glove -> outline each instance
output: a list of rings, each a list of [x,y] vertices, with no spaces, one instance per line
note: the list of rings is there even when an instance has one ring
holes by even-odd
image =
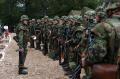
[[[20,47],[19,52],[24,52],[24,50],[25,49],[21,48]]]
[[[36,40],[37,39],[35,35],[31,36],[33,40]]]

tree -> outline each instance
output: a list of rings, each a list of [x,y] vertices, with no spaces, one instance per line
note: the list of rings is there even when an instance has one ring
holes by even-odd
[[[28,17],[34,18],[32,17],[36,18],[40,18],[44,16],[45,15],[51,16],[52,17],[56,15],[60,16],[65,15],[66,15],[72,10],[80,10],[84,7],[86,6],[87,7],[91,7],[89,8],[95,9],[97,5],[98,5],[100,0],[69,0],[69,1],[67,0],[0,0],[0,19],[2,19],[2,21],[6,24],[14,25],[17,21],[18,23],[19,18],[22,14],[26,14],[30,16]],[[21,2],[22,1],[24,4],[25,2],[25,7],[19,7],[17,6],[17,2]]]

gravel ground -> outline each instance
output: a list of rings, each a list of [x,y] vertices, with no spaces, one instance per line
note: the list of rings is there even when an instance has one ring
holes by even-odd
[[[29,49],[29,50],[26,61],[25,66],[29,67],[28,68],[28,75],[18,75],[18,52],[16,51],[18,48],[18,47],[15,41],[14,42],[13,38],[7,49],[5,53],[6,53],[5,56],[4,60],[2,61],[0,61],[0,79],[68,79],[68,77],[64,75],[65,73],[62,68],[61,65],[60,67],[58,61],[54,61],[46,56],[43,55],[42,52],[39,51],[34,49]],[[10,35],[13,36],[14,36],[14,34]]]

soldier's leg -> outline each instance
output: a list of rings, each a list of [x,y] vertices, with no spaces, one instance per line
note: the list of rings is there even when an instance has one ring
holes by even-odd
[[[59,65],[61,65],[61,61],[62,63],[61,59],[62,47],[63,46],[59,45],[58,54],[59,52]]]
[[[19,74],[25,74],[23,75],[28,74],[27,69],[28,68],[24,67],[25,58],[25,54],[24,53],[26,52],[22,51],[19,51]]]
[[[23,67],[24,65],[24,58],[23,60],[24,55],[23,51],[19,51],[19,67]]]
[[[26,63],[25,62],[28,50],[27,48],[24,48],[24,61],[22,62]]]
[[[64,50],[64,60],[63,64],[68,68],[69,68],[69,53],[67,48],[64,48],[65,52]]]
[[[22,49],[21,50],[20,52],[19,50],[19,74],[28,74],[27,69],[28,68],[24,67],[25,59],[26,61],[27,49],[27,42],[24,42],[24,45]]]
[[[44,54],[45,56],[48,52],[48,48],[47,41],[45,41],[44,50]]]
[[[33,48],[34,48],[34,42],[33,38],[30,38],[30,47]]]
[[[69,62],[69,53],[68,48],[66,48],[65,56],[65,60],[68,64]]]
[[[41,38],[37,37],[36,44],[36,49],[40,49],[40,39]]]

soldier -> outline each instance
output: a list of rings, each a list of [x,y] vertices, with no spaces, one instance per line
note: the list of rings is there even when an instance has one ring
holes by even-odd
[[[48,18],[49,20],[48,16],[44,16],[44,20],[43,31],[44,32],[43,36],[44,42],[43,40],[44,46],[44,50],[43,54],[46,55],[48,54]]]
[[[30,40],[30,48],[34,48],[34,40],[33,36],[35,35],[36,21],[37,20],[34,19],[30,20],[30,25],[29,23],[30,27],[29,25],[30,37],[31,35]]]
[[[109,63],[110,60],[107,59],[107,61],[105,58],[109,51],[106,49],[110,48],[110,44],[109,46],[110,42],[109,43],[110,39],[110,38],[113,32],[113,29],[111,25],[106,22],[106,16],[104,12],[99,12],[98,15],[99,13],[98,17],[99,15],[99,22],[91,31],[95,34],[94,37],[94,43],[87,48],[91,50],[86,51],[90,53],[89,54],[86,60],[88,62],[93,64],[98,63],[105,63],[103,62],[108,63]],[[91,68],[89,65],[89,67],[85,67],[85,71],[87,76],[86,75],[86,79],[91,79],[92,75]]]
[[[64,55],[64,62],[62,64],[65,66],[67,66],[65,67],[69,69],[69,43],[67,41],[71,39],[71,32],[70,34],[71,30],[70,31],[71,27],[70,29],[71,20],[70,22],[69,18],[67,18],[63,28],[63,37],[64,43],[63,47],[64,51],[63,49]]]
[[[35,29],[36,41],[36,49],[40,49],[40,44],[41,44],[43,40],[42,41],[43,37],[43,29],[42,31],[43,27],[42,28],[43,24],[42,20],[38,19],[37,20],[37,21]]]
[[[23,75],[28,74],[26,66],[25,68],[24,65],[26,59],[27,51],[28,51],[27,48],[27,44],[29,40],[29,33],[28,20],[29,19],[27,15],[22,15],[20,21],[20,22],[17,27],[18,27],[18,39],[19,53],[19,74],[25,74]]]
[[[81,61],[80,63],[81,59],[81,56],[80,58],[82,48],[83,46],[82,47],[81,42],[82,38],[83,40],[82,35],[85,28],[82,26],[77,26],[76,29],[73,34],[73,39],[71,43],[72,49],[73,47],[73,53],[74,51],[73,55],[74,53],[72,63],[69,64],[72,64],[70,65],[74,67],[72,68],[77,71],[75,71],[77,73],[75,74],[77,79],[80,79],[81,68]],[[80,68],[77,67],[79,67],[80,65]],[[74,62],[76,63],[73,63]],[[76,70],[76,69],[77,69],[78,70]]]

